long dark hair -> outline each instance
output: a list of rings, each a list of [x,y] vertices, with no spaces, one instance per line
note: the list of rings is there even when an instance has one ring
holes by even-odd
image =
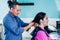
[[[40,24],[39,20],[40,22],[41,18],[43,20],[46,14],[47,13],[41,12],[39,12],[35,17],[33,21],[34,22]]]

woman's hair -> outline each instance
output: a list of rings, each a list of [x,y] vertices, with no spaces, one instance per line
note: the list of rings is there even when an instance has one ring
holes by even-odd
[[[9,0],[8,3],[9,8],[11,8],[17,5],[21,5],[17,2],[14,2]]]
[[[41,18],[43,20],[46,14],[47,13],[41,12],[39,12],[35,17],[33,21],[34,22],[40,24],[39,20],[40,22]]]

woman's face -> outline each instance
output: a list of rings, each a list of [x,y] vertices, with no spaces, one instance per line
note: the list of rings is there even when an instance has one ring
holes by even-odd
[[[42,24],[45,26],[49,25],[48,24],[48,17],[46,15],[42,21]]]

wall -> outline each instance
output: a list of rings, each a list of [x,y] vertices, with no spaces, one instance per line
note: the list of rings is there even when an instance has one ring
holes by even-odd
[[[35,4],[32,6],[21,6],[21,11],[19,17],[26,18],[34,18],[34,17],[37,13],[42,11],[43,12],[47,13],[48,17],[51,18],[59,18],[59,13],[57,8],[56,1],[54,0],[27,0],[29,1],[25,0],[24,1],[22,0],[23,1],[19,0],[17,1],[21,3],[24,2],[33,2]]]

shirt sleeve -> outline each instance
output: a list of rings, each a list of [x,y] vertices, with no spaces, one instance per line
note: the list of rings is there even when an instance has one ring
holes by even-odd
[[[6,28],[11,32],[16,35],[18,35],[24,31],[24,28],[22,27],[18,27],[17,23],[16,23],[10,18],[5,20],[4,21],[5,28]]]
[[[20,20],[18,21],[21,22],[21,26],[24,27],[30,24],[28,23],[23,22],[19,17]]]
[[[38,31],[36,36],[35,39],[36,40],[48,40],[47,36],[44,31]]]

